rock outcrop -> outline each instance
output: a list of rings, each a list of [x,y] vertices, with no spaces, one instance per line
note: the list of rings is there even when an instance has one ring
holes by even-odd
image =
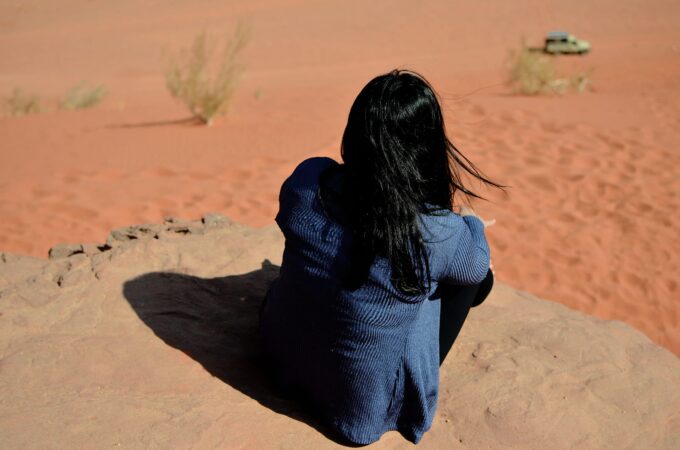
[[[167,218],[163,224],[136,225],[112,231],[105,244],[66,244],[52,247],[46,260],[0,252],[0,403],[0,447],[5,448],[329,448],[340,447],[301,406],[276,394],[258,365],[256,340],[257,310],[268,283],[277,276],[284,240],[275,225],[251,230],[215,213],[194,221]],[[680,360],[631,327],[617,321],[602,321],[498,283],[485,303],[472,311],[441,372],[439,408],[432,428],[418,446],[424,448],[536,448],[680,448]],[[392,431],[372,446],[376,448],[402,448],[414,446]]]

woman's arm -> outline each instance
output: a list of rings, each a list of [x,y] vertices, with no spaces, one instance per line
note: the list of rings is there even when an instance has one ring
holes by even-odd
[[[291,225],[291,222],[295,217],[304,216],[306,210],[310,208],[316,194],[319,178],[319,174],[330,165],[339,164],[332,159],[327,157],[311,157],[300,162],[282,184],[279,193],[279,209],[275,217],[275,222],[279,225],[285,236]]]
[[[462,209],[460,215],[454,215],[460,229],[459,238],[455,251],[451,254],[447,255],[445,276],[441,280],[451,284],[468,285],[481,283],[487,275],[490,263],[490,249],[484,233],[485,223],[478,217]]]

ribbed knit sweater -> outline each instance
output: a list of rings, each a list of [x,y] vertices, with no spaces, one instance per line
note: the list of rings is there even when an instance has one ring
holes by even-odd
[[[280,206],[276,221],[285,236],[285,247],[279,276],[269,287],[260,312],[259,332],[278,384],[293,392],[299,393],[315,407],[323,421],[343,438],[361,445],[377,441],[386,431],[397,430],[408,440],[417,443],[431,426],[438,401],[439,383],[439,325],[440,303],[436,290],[438,283],[461,284],[479,284],[486,275],[489,265],[489,250],[482,221],[472,216],[461,217],[449,211],[441,215],[422,215],[420,222],[433,280],[430,292],[424,295],[405,295],[391,283],[391,266],[385,258],[377,257],[370,269],[368,281],[358,289],[349,291],[342,288],[340,279],[347,266],[351,234],[342,224],[326,214],[318,195],[319,176],[322,171],[338,163],[328,157],[314,157],[301,162],[282,185],[279,198]]]

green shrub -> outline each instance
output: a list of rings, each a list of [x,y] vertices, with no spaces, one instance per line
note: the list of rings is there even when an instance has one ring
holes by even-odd
[[[90,88],[83,82],[82,82],[70,89],[59,105],[63,108],[71,110],[78,109],[84,109],[93,107],[99,104],[107,93],[105,86],[99,85]]]
[[[240,21],[232,36],[228,38],[222,51],[221,59],[213,59],[214,43],[209,40],[205,32],[201,32],[196,36],[190,49],[184,49],[176,56],[171,57],[167,65],[165,73],[166,85],[172,96],[183,102],[189,109],[192,115],[210,126],[214,118],[227,112],[230,101],[244,68],[240,61],[240,55],[250,37],[250,28]]]
[[[41,112],[42,108],[37,95],[24,92],[21,88],[16,87],[10,96],[5,98],[5,102],[9,115],[14,116],[19,116]]]

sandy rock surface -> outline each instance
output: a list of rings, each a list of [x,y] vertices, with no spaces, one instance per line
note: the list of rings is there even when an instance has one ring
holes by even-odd
[[[255,337],[257,310],[268,283],[277,275],[284,241],[275,225],[253,230],[217,214],[206,214],[201,221],[168,218],[161,224],[142,224],[112,231],[106,244],[60,245],[48,260],[0,252],[0,448],[332,448],[339,447],[303,408],[277,395],[257,366]],[[665,449],[680,448],[680,360],[638,331],[619,321],[603,321],[498,283],[484,305],[474,309],[442,369],[439,406],[433,426],[418,446],[424,448],[616,448]],[[405,448],[414,446],[395,432],[389,432],[373,448]]]

